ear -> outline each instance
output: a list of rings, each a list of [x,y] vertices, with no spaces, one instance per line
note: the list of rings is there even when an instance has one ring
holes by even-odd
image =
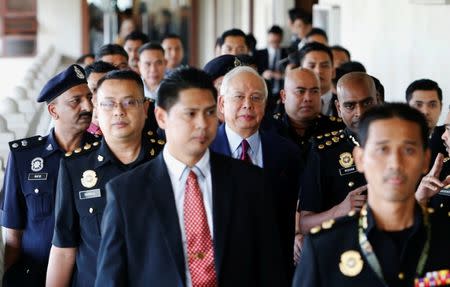
[[[341,119],[342,118],[341,114],[340,105],[338,100],[335,100],[334,102],[336,109],[338,113],[338,115]]]
[[[220,113],[223,114],[224,114],[224,96],[220,95],[218,97],[218,108]]]
[[[363,158],[364,149],[358,146],[355,146],[353,150],[353,156],[357,170],[361,173],[365,172],[364,171]]]
[[[284,89],[280,90],[280,98],[282,103],[284,104],[286,99],[286,94]]]
[[[148,112],[149,106],[150,104],[148,100],[145,100],[143,104],[144,114],[145,114],[145,118],[146,120],[148,116]]]
[[[158,124],[161,129],[165,130],[166,128],[168,113],[163,109],[157,106],[155,109],[155,117]]]
[[[47,105],[47,109],[49,113],[53,120],[58,120],[59,118],[59,116],[57,112],[57,108],[55,104],[53,103],[51,103]]]

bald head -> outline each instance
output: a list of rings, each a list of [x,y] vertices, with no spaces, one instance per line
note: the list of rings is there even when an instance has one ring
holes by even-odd
[[[284,89],[280,91],[280,96],[286,112],[290,120],[298,124],[310,121],[317,117],[320,113],[321,107],[321,102],[320,98],[321,94],[320,87],[320,81],[317,75],[312,70],[305,68],[295,68],[297,69],[290,70],[286,73],[285,80]]]
[[[338,99],[336,103],[336,107],[339,115],[348,128],[356,133],[361,115],[369,108],[377,103],[376,90],[373,79],[365,73],[361,72],[353,72],[345,75],[337,82],[337,93]]]
[[[338,99],[343,96],[345,96],[346,91],[351,90],[355,86],[361,87],[366,90],[366,94],[372,96],[376,97],[376,89],[375,84],[372,78],[367,74],[363,72],[352,72],[345,75],[340,78],[337,84],[337,91]]]

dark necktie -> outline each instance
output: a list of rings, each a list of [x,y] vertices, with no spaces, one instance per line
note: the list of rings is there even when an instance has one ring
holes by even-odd
[[[244,161],[252,164],[252,161],[248,153],[250,146],[247,140],[243,139],[241,143],[241,153],[240,160],[242,160]]]

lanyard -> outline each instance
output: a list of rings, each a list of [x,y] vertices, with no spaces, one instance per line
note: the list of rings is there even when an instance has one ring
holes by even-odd
[[[386,284],[379,261],[374,252],[373,248],[366,235],[364,231],[367,227],[367,210],[365,205],[360,214],[358,226],[358,233],[359,244],[363,254],[367,261],[370,266],[380,280],[385,284]],[[424,221],[424,225],[426,229],[427,238],[421,253],[416,269],[416,276],[420,276],[423,272],[427,258],[429,253],[431,233],[431,229],[430,225],[427,211],[423,208]]]

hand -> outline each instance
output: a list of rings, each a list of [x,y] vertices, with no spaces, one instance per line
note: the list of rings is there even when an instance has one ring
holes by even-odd
[[[335,217],[339,217],[344,216],[350,212],[352,210],[359,211],[365,203],[367,199],[367,195],[363,195],[362,193],[367,190],[367,185],[366,185],[359,187],[352,191],[348,193],[346,197],[340,204],[336,206]]]
[[[303,243],[304,239],[304,235],[303,235],[299,233],[295,235],[294,244],[294,265],[296,265],[299,263],[302,250]]]
[[[444,187],[450,183],[450,176],[447,176],[444,181],[439,181],[439,176],[442,170],[444,157],[440,152],[436,158],[432,168],[428,174],[422,178],[420,183],[415,194],[416,200],[421,204],[425,204],[429,199],[440,191]]]

